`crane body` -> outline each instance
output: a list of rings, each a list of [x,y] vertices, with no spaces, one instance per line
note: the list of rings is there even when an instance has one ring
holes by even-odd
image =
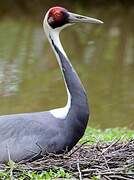
[[[83,16],[68,12],[67,10],[61,7],[52,7],[47,13],[44,19],[43,26],[49,41],[57,58],[63,77],[65,84],[67,92],[68,98],[66,106],[62,108],[57,108],[49,111],[28,113],[0,116],[0,163],[4,163],[10,159],[16,162],[19,162],[23,160],[34,160],[39,158],[48,153],[52,153],[59,154],[64,153],[70,151],[83,135],[85,131],[88,122],[89,116],[89,108],[87,96],[83,86],[78,76],[68,58],[62,46],[59,38],[59,34],[62,29],[67,26],[73,24],[77,22],[92,23],[102,23],[102,21],[96,19]]]

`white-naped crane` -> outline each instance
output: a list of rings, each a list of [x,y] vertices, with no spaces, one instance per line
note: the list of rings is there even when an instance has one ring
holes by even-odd
[[[23,160],[34,160],[39,158],[43,155],[49,153],[53,153],[58,154],[70,151],[83,135],[85,131],[88,122],[89,116],[89,109],[87,97],[86,93],[80,80],[69,60],[62,46],[59,37],[59,32],[67,26],[78,22],[87,23],[95,23],[99,24],[103,22],[102,21],[92,18],[76,14],[70,12],[64,8],[60,7],[53,7],[49,9],[45,16],[43,24],[44,30],[52,47],[55,54],[61,70],[66,88],[68,97],[67,103],[65,107],[55,109],[48,111],[29,113],[17,114],[0,116],[0,163],[4,163],[10,159],[16,162],[19,162]]]

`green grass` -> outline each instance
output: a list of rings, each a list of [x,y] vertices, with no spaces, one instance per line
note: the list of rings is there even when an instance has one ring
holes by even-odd
[[[24,171],[21,173],[14,176],[13,176],[12,172],[16,165],[15,163],[11,161],[8,165],[7,171],[0,171],[0,179],[6,180],[7,179],[27,180],[49,180],[53,178],[54,179],[62,178],[70,179],[71,177],[71,175],[62,168],[56,168],[55,166],[55,169],[38,173],[33,171]],[[85,143],[83,142],[90,141],[87,143],[93,144],[97,142],[104,142],[113,141],[118,139],[122,140],[120,141],[127,140],[133,138],[134,138],[134,130],[129,130],[125,128],[121,128],[107,129],[103,131],[99,129],[89,128],[87,128],[87,129],[84,136],[80,141],[80,143]]]
[[[80,143],[82,143],[86,141],[89,141],[90,144],[98,142],[106,142],[116,140],[116,139],[125,140],[132,138],[134,138],[134,130],[129,130],[126,128],[115,128],[107,129],[103,131],[99,129],[91,128],[87,128],[84,136],[80,141]]]
[[[12,174],[10,170],[8,171],[1,171],[0,174],[0,180],[2,179],[7,180],[5,179],[21,180],[49,180],[53,178],[54,179],[63,178],[70,179],[71,175],[62,168],[56,168],[52,170],[51,169],[47,172],[48,171],[44,171],[40,173],[39,173],[32,171],[24,171],[18,174],[18,173],[14,175]]]

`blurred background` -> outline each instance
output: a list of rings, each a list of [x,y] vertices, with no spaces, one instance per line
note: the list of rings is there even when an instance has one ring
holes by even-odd
[[[105,23],[102,25],[95,25],[83,24],[75,25],[66,29],[61,35],[61,39],[65,49],[72,63],[79,75],[83,83],[88,95],[91,108],[90,126],[102,129],[114,127],[127,127],[134,130],[134,1],[130,0],[94,0],[90,1],[74,0],[59,1],[39,0],[6,0],[0,2],[0,115],[15,113],[30,112],[47,110],[58,107],[64,106],[66,102],[66,93],[60,71],[54,55],[43,31],[42,24],[45,13],[52,6],[59,5],[64,7],[73,12],[101,19]]]

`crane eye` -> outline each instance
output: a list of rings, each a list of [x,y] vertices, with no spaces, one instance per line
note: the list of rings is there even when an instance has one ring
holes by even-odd
[[[66,9],[60,7],[56,7],[51,9],[50,10],[48,15],[48,19],[47,20],[49,25],[54,29],[60,27],[61,27],[66,24],[68,23],[68,19],[69,15]]]

